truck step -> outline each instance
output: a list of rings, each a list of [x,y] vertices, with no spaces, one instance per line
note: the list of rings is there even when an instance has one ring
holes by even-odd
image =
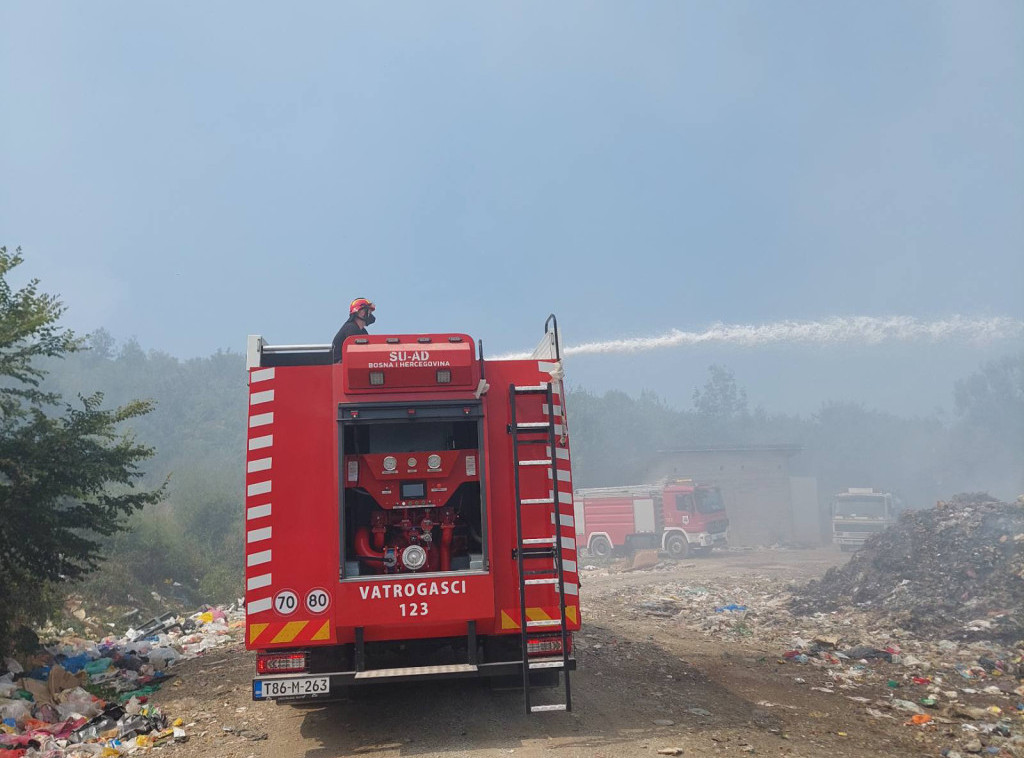
[[[377,669],[356,672],[354,679],[361,679],[386,678],[401,676],[426,676],[434,674],[445,674],[450,673],[473,672],[478,671],[478,666],[471,664],[451,664],[446,665]]]
[[[553,461],[550,459],[539,459],[537,460],[520,460],[519,463],[520,466],[547,466],[549,467],[553,465]]]
[[[514,386],[514,392],[519,395],[534,394],[546,393],[550,385],[544,383],[536,385],[526,385]]]
[[[560,704],[540,705],[530,706],[530,712],[566,711],[567,709],[566,704],[562,703]]]
[[[562,622],[558,619],[545,619],[541,620],[528,620],[526,624],[527,628],[546,627],[561,626]]]
[[[547,498],[524,499],[519,502],[523,505],[543,505],[554,504],[554,499],[549,497]]]
[[[560,669],[564,667],[564,662],[562,657],[555,658],[535,659],[530,661],[529,666],[530,669],[543,669],[558,668]]]

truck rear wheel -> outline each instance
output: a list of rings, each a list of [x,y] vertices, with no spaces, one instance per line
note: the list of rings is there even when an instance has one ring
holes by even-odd
[[[604,558],[609,557],[612,552],[612,545],[608,539],[602,535],[598,535],[592,539],[589,548],[590,553],[595,557]]]
[[[668,536],[665,543],[665,549],[671,558],[678,560],[686,558],[690,552],[690,546],[685,536],[675,533]]]

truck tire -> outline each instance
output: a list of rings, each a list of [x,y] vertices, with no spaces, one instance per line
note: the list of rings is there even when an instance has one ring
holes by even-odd
[[[592,539],[589,547],[589,551],[593,557],[604,558],[611,556],[612,551],[612,546],[609,540],[604,535],[598,535]]]
[[[673,533],[666,538],[665,546],[665,550],[672,559],[679,560],[686,558],[690,552],[690,547],[688,542],[684,535],[677,533]]]

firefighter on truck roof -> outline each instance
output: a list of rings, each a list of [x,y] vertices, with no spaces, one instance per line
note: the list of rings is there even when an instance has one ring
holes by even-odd
[[[342,361],[342,346],[346,338],[350,336],[367,334],[366,326],[373,324],[376,320],[374,315],[375,305],[369,300],[365,298],[356,298],[350,303],[348,319],[337,333],[332,342],[332,362],[337,363]]]

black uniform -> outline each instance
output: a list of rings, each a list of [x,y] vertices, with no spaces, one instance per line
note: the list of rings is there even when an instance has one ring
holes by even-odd
[[[357,315],[353,314],[349,318],[337,333],[332,342],[332,362],[341,362],[342,358],[342,345],[348,336],[359,335],[364,335],[368,334],[367,330],[358,326],[355,321]]]

